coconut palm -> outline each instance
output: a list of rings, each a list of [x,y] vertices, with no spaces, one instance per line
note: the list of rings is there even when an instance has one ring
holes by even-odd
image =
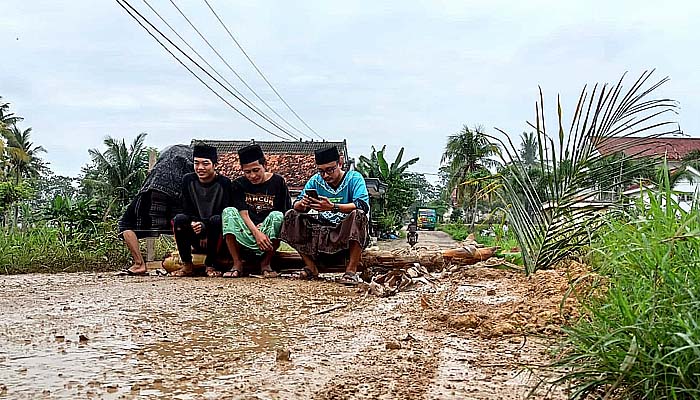
[[[479,190],[485,180],[490,174],[489,168],[496,168],[499,164],[497,160],[490,158],[497,154],[497,146],[489,142],[480,125],[471,129],[465,124],[462,129],[457,133],[449,136],[441,162],[446,164],[449,175],[447,186],[450,192],[454,192],[458,203],[466,205],[468,217],[474,224]]]
[[[107,148],[103,153],[96,149],[89,149],[88,151],[92,159],[93,165],[85,179],[89,185],[100,188],[107,198],[107,208],[105,212],[105,217],[110,214],[113,208],[119,210],[128,204],[129,199],[136,195],[143,183],[147,173],[148,157],[147,150],[144,144],[146,133],[141,133],[133,141],[128,148],[124,139],[118,140],[108,135],[103,142]]]
[[[589,241],[591,234],[603,224],[603,215],[598,208],[588,206],[598,191],[610,190],[620,183],[613,177],[616,172],[603,162],[604,157],[595,149],[605,145],[612,153],[623,150],[612,138],[630,138],[624,145],[631,147],[649,138],[677,132],[676,122],[660,120],[660,116],[675,111],[676,103],[671,100],[649,98],[651,93],[665,82],[666,78],[654,83],[648,83],[652,72],[645,71],[629,90],[623,90],[623,78],[615,85],[595,85],[590,93],[585,86],[574,111],[570,127],[564,127],[561,102],[557,102],[558,119],[553,135],[546,129],[542,93],[536,105],[536,122],[532,126],[535,130],[542,169],[548,175],[543,196],[539,193],[520,157],[520,153],[511,141],[489,136],[494,143],[501,143],[503,150],[499,154],[504,163],[512,163],[510,179],[503,179],[504,189],[502,193],[504,202],[511,205],[508,211],[509,226],[513,228],[522,250],[527,273],[549,267],[573,254]],[[635,177],[646,165],[641,163],[631,166],[626,175]],[[598,187],[592,189],[590,182],[592,176],[597,177]],[[640,154],[630,154],[631,159]],[[619,203],[610,207],[623,206]]]
[[[3,130],[2,135],[7,142],[5,150],[7,154],[6,168],[10,175],[14,177],[16,183],[27,178],[36,178],[47,169],[45,162],[39,156],[39,154],[47,151],[41,146],[34,145],[30,140],[32,128],[28,128],[24,130],[19,129],[16,125],[12,126]]]

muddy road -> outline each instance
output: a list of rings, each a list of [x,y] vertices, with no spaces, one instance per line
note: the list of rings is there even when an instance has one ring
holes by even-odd
[[[360,289],[344,287],[332,282],[302,282],[286,279],[218,278],[116,277],[106,273],[0,276],[0,398],[101,398],[208,399],[229,398],[252,399],[521,399],[535,380],[523,371],[523,366],[547,361],[546,348],[537,335],[507,334],[492,337],[453,318],[477,310],[479,303],[510,302],[519,295],[507,293],[515,278],[510,271],[486,274],[443,276],[434,287],[423,287],[388,298],[367,297]],[[547,398],[564,398],[557,391]]]

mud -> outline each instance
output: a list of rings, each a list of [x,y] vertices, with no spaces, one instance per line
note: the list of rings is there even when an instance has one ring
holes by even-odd
[[[0,276],[0,398],[72,398],[283,399],[392,399],[396,398],[455,399],[522,398],[537,380],[525,371],[525,366],[549,362],[546,343],[522,329],[498,335],[486,334],[485,323],[467,328],[450,320],[472,312],[487,315],[494,304],[517,306],[527,293],[529,285],[515,290],[508,285],[528,283],[490,269],[478,268],[442,277],[438,288],[420,288],[388,298],[365,296],[356,290],[330,282],[301,282],[284,279],[184,279],[149,277],[115,277],[108,274],[73,274]],[[313,315],[335,305],[345,305],[325,314]],[[566,398],[561,391],[556,391],[547,398]],[[497,293],[486,294],[493,287]],[[558,287],[551,292],[562,294]]]

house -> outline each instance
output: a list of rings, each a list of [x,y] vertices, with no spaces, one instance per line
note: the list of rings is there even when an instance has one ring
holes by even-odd
[[[694,203],[700,200],[700,171],[692,167],[687,166],[683,177],[677,180],[674,185],[671,197],[679,206],[684,211],[689,212],[692,208]],[[644,197],[647,202],[644,190],[649,188],[642,187],[639,185],[635,185],[621,194],[626,197],[633,199],[638,199]]]
[[[672,136],[663,136],[654,138],[624,137],[607,139],[603,144],[599,144],[596,148],[599,153],[606,156],[621,152],[629,157],[637,158],[648,157],[655,158],[662,162],[666,162],[670,171],[673,172],[682,166],[682,159],[693,151],[700,151],[700,138]],[[700,173],[694,168],[686,166],[684,177],[675,182],[673,187],[674,197],[682,209],[689,210],[700,192]],[[638,184],[628,188],[621,194],[626,197],[633,198],[640,197],[643,189]]]
[[[604,143],[596,145],[596,149],[601,155],[606,156],[621,152],[627,156],[635,158],[649,157],[662,159],[665,157],[670,169],[679,167],[683,158],[692,151],[696,150],[700,151],[700,138],[669,136],[650,138],[634,137],[629,137],[607,138]]]

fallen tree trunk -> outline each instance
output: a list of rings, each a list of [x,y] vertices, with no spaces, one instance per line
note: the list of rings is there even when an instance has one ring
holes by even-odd
[[[362,257],[362,268],[377,267],[405,269],[416,264],[422,265],[429,271],[439,270],[448,265],[470,265],[486,260],[494,255],[496,247],[489,248],[472,246],[463,246],[458,248],[444,250],[422,248],[407,250],[397,250],[393,251],[370,249],[364,251]],[[304,265],[301,256],[295,252],[278,252],[272,260],[272,267],[277,270],[299,269]],[[320,262],[319,269],[323,272],[345,271],[345,259],[337,257],[329,263]],[[169,271],[179,268],[179,256],[174,251],[172,256],[163,261],[163,267]],[[203,265],[204,256],[195,254],[192,261],[196,265]]]

